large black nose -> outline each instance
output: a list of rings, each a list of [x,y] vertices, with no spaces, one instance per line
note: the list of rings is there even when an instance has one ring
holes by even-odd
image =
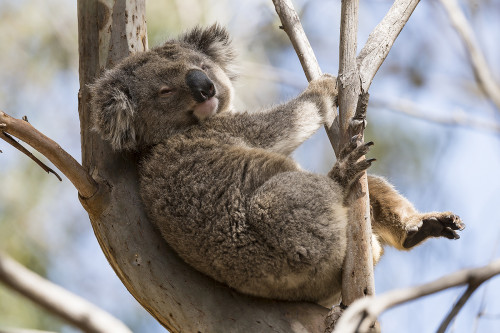
[[[190,70],[186,76],[186,83],[190,90],[194,99],[198,102],[203,102],[215,95],[216,91],[213,83],[203,71],[199,70]]]

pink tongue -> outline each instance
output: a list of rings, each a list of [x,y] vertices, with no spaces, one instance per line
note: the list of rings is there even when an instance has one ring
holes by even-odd
[[[194,107],[194,113],[197,118],[201,120],[203,120],[215,114],[217,110],[218,104],[218,99],[214,97],[212,97],[204,102],[199,104]]]

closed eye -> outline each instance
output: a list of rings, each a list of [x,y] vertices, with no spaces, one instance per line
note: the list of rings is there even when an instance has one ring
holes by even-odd
[[[162,86],[159,91],[160,96],[165,96],[169,95],[174,92],[174,89],[168,86]]]

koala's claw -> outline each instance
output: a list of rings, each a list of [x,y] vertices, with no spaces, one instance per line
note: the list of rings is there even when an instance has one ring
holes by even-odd
[[[443,213],[431,213],[424,216],[418,225],[410,227],[407,231],[407,236],[403,244],[404,248],[411,248],[419,243],[429,237],[444,237],[450,239],[459,239],[460,235],[456,232],[465,229],[465,225],[461,220],[459,216],[448,212]]]
[[[368,153],[370,147],[374,145],[372,141],[365,143],[360,141],[362,135],[359,134],[352,137],[341,152],[337,161],[329,174],[329,176],[347,190],[348,193],[352,185],[357,182],[365,170],[369,168],[376,159],[366,159],[360,160],[360,158]]]

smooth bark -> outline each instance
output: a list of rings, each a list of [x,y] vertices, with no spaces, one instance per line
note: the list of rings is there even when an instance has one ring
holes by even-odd
[[[147,49],[144,9],[144,1],[110,1],[109,6],[97,1],[80,0],[78,4],[80,56],[80,83],[79,106],[82,134],[83,165],[100,184],[98,193],[82,203],[88,210],[96,236],[109,262],[126,287],[139,302],[161,323],[171,332],[322,332],[324,328],[323,319],[328,310],[315,304],[283,302],[253,298],[239,294],[196,271],[182,261],[167,245],[145,215],[138,191],[137,161],[135,157],[114,153],[108,145],[90,131],[87,84],[93,80],[103,68],[111,66],[130,53]]]
[[[85,332],[100,333],[106,333],[110,332],[119,333],[133,333],[123,323],[106,312],[98,308],[89,302],[76,295],[45,279],[24,267],[11,258],[0,251],[0,281],[44,308],[77,327]]]

